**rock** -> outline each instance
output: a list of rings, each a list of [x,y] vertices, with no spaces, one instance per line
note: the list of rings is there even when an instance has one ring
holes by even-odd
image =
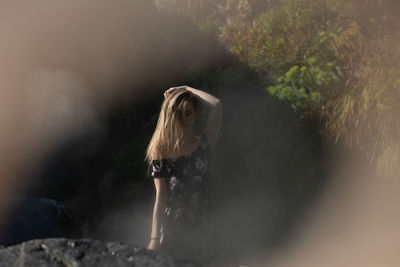
[[[190,260],[178,258],[160,254],[135,245],[130,245],[117,242],[112,242],[104,243],[100,241],[85,239],[78,240],[62,238],[54,238],[50,239],[40,239],[28,241],[21,244],[0,249],[0,265],[5,267],[12,266],[70,266],[78,267],[81,266],[133,266],[138,267],[142,266],[151,267],[165,267],[172,266],[177,267],[181,266],[190,267],[195,267],[200,265]]]

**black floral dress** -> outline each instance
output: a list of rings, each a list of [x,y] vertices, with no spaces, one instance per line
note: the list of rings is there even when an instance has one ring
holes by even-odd
[[[161,228],[161,241],[164,247],[174,250],[190,250],[198,252],[206,247],[210,226],[209,210],[210,206],[209,189],[209,171],[210,149],[205,132],[200,136],[200,145],[190,154],[174,158],[161,160],[153,160],[150,166],[149,172],[149,176],[155,178],[165,178],[168,186],[168,203],[165,210],[164,219]]]

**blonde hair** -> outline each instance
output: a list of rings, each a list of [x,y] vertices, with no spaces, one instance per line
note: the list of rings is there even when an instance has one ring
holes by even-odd
[[[162,103],[161,109],[156,128],[146,151],[146,159],[149,163],[153,160],[157,159],[159,160],[168,158],[174,151],[180,151],[183,141],[183,129],[182,125],[183,115],[183,107],[188,101],[192,103],[195,113],[197,112],[197,108],[199,103],[197,97],[189,91],[183,88],[179,88],[172,91]]]

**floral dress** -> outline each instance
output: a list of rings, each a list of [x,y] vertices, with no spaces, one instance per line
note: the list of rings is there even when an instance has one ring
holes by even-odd
[[[210,158],[210,149],[205,132],[200,137],[200,145],[192,153],[175,158],[161,160],[153,160],[150,166],[149,172],[149,176],[155,178],[165,178],[167,183],[168,191],[168,203],[165,210],[164,219],[161,228],[161,240],[163,247],[174,248],[181,250],[190,249],[197,252],[201,249],[206,246],[207,238],[210,229],[209,214],[210,199],[209,198],[209,171],[208,167]]]

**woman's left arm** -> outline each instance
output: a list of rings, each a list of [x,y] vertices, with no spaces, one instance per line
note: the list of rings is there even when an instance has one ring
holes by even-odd
[[[222,105],[221,100],[212,95],[201,90],[197,89],[187,86],[181,86],[179,87],[173,87],[166,91],[167,95],[170,90],[177,88],[184,88],[190,91],[194,94],[198,96],[206,105],[210,107],[210,111],[205,131],[206,131],[207,137],[210,145],[213,149],[215,147],[220,131],[222,120]]]

